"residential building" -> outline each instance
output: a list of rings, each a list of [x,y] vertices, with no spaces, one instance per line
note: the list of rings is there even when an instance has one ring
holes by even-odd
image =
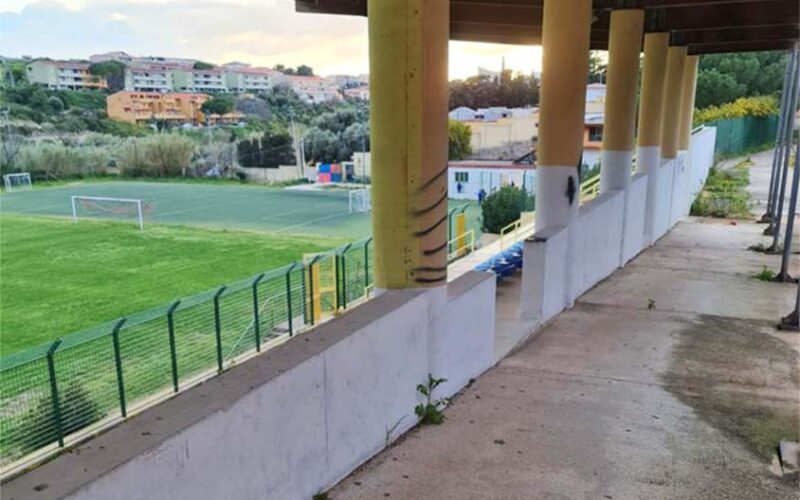
[[[327,81],[330,82],[340,89],[344,89],[358,87],[368,85],[369,79],[368,75],[348,75],[341,74],[337,75],[330,75],[323,78]]]
[[[524,142],[530,144],[533,138],[537,136],[538,108],[511,108],[501,107],[481,108],[476,110],[466,107],[460,107],[450,111],[450,118],[465,122],[470,128],[472,132],[471,144],[473,151],[503,147],[509,144]]]
[[[590,113],[586,112],[584,120],[583,141],[583,154],[582,163],[590,168],[600,164],[602,153],[602,141],[604,113]]]
[[[343,94],[348,97],[365,101],[368,101],[370,96],[370,90],[368,85],[358,87],[348,88],[343,91]]]
[[[173,85],[173,89],[179,92],[227,92],[228,90],[226,83],[225,71],[221,69],[199,69],[181,68],[172,71]]]
[[[96,63],[110,61],[117,61],[125,63],[129,63],[133,62],[139,58],[126,53],[122,51],[112,51],[108,52],[99,54],[94,54],[89,57],[89,59],[92,63]]]
[[[306,76],[288,75],[286,84],[295,91],[301,99],[309,103],[317,103],[341,100],[342,98],[336,85],[326,80],[319,76]]]
[[[206,120],[200,109],[201,105],[211,97],[205,94],[173,93],[120,91],[107,97],[107,115],[113,120],[134,124],[150,122],[154,120],[176,123],[202,123]]]
[[[173,71],[177,68],[173,65],[155,64],[145,64],[141,65],[131,65],[126,68],[125,77],[125,89],[130,91],[145,92],[170,92],[174,89],[173,76]]]
[[[278,85],[287,81],[287,77],[279,71],[268,68],[254,67],[244,67],[225,65],[225,83],[229,92],[261,92],[266,91]]]
[[[73,90],[88,89],[98,89],[107,88],[107,84],[104,78],[98,77],[90,74],[89,69],[90,63],[85,61],[38,59],[27,64],[26,69],[27,77],[29,82],[44,85],[52,89],[69,89]]]

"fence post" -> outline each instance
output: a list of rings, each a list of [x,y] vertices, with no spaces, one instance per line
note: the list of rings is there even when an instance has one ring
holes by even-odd
[[[452,217],[454,213],[458,210],[458,207],[455,207],[448,212],[448,244],[447,242],[448,248],[447,250],[449,253],[450,249],[450,243],[452,240]]]
[[[218,373],[222,373],[223,369],[222,342],[221,339],[221,328],[219,304],[219,299],[222,294],[226,290],[227,286],[222,286],[215,294],[213,298],[215,327],[216,341],[217,355]]]
[[[289,333],[290,337],[293,336],[293,323],[292,319],[293,315],[292,309],[291,290],[291,272],[295,269],[298,264],[294,261],[287,270],[286,277],[287,306],[288,321]]]
[[[314,266],[320,257],[319,255],[311,260],[308,266],[309,274],[309,295],[310,317],[310,324],[313,326],[315,323],[315,315],[317,311],[315,310],[314,283]]]
[[[306,278],[305,267],[304,263],[301,272],[301,283],[302,293],[303,301],[302,299],[303,315],[303,325],[308,324],[308,309],[307,300],[308,296],[306,292],[307,292]]]
[[[172,379],[173,383],[174,392],[178,393],[179,389],[176,344],[175,339],[173,313],[181,302],[180,300],[176,300],[170,307],[167,312],[168,333],[169,339],[171,362]]]
[[[369,287],[369,279],[370,281],[369,272],[369,252],[368,247],[372,240],[372,236],[366,240],[364,247],[365,276],[365,296],[367,295],[367,291]]]
[[[64,447],[62,419],[60,408],[60,404],[54,362],[54,353],[62,341],[58,339],[51,345],[47,352],[47,360],[53,410],[53,415],[59,447]]]
[[[342,305],[342,308],[346,309],[347,305],[346,286],[346,253],[352,247],[352,242],[343,248],[340,255],[341,261],[341,272],[339,272],[337,265],[337,274],[341,276],[341,300],[339,301]],[[337,279],[337,291],[338,289],[338,281]]]
[[[256,277],[252,284],[252,288],[254,315],[254,330],[256,345],[256,351],[259,352],[261,351],[260,322],[259,315],[259,309],[258,292],[257,288],[260,281],[264,278],[265,274],[263,273]]]
[[[112,338],[114,353],[116,369],[117,380],[119,399],[121,414],[123,418],[127,417],[127,412],[125,394],[122,363],[119,339],[119,333],[123,325],[126,321],[126,318],[123,318],[117,322],[112,331]]]

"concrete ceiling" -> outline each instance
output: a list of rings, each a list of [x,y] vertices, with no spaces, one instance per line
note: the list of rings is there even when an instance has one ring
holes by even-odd
[[[610,12],[614,7],[643,8],[647,11],[646,31],[671,32],[676,42],[688,45],[690,53],[738,52],[760,50],[787,50],[800,36],[800,2],[796,0],[593,0],[595,16],[592,26],[591,47],[601,51],[607,48]],[[450,38],[454,40],[531,45],[541,45],[542,5],[544,0],[450,0],[451,9]],[[361,16],[367,16],[367,0],[295,0],[296,11]]]

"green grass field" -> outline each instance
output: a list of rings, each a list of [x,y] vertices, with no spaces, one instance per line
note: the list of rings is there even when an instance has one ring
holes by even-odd
[[[349,238],[302,237],[242,231],[159,225],[152,225],[142,232],[129,223],[89,221],[74,225],[67,219],[22,216],[3,214],[0,218],[0,254],[2,258],[0,277],[0,353],[4,355],[126,315],[162,305],[176,298],[196,293],[278,267],[301,258],[304,253],[324,251],[349,241]]]

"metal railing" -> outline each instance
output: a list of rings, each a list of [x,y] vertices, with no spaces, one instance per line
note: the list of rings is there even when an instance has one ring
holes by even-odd
[[[469,230],[464,234],[453,239],[448,242],[448,248],[450,249],[448,253],[448,264],[453,262],[475,251],[475,234],[474,230]]]
[[[89,330],[66,336],[51,343],[0,358],[0,473],[6,478],[67,446],[73,445],[155,403],[226,370],[238,362],[290,337],[367,298],[373,286],[371,238],[315,256],[308,262],[298,262],[196,295],[178,300],[150,311],[125,317]]]

